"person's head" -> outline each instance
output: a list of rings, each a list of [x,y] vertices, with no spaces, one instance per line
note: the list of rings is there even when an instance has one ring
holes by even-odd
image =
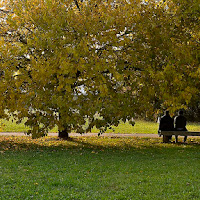
[[[181,110],[179,110],[178,114],[181,115],[183,115],[183,111]]]
[[[169,111],[167,109],[165,112],[166,113],[164,114],[169,116]]]

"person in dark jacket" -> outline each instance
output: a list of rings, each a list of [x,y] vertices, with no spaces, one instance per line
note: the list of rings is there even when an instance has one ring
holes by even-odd
[[[186,127],[187,119],[183,116],[183,112],[181,109],[178,113],[178,117],[177,115],[174,120],[175,130],[178,131],[187,131]],[[187,138],[187,136],[184,137],[184,142],[186,142]],[[178,136],[174,136],[176,137],[176,141],[178,141]]]
[[[160,120],[159,129],[158,131],[173,131],[174,129],[173,119],[170,117],[169,111],[165,111],[164,117],[163,115]],[[172,136],[168,136],[169,140],[173,137]]]

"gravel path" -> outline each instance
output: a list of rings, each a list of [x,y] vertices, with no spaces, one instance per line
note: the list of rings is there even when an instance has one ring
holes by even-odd
[[[138,133],[134,134],[127,134],[111,133],[105,133],[99,136],[103,137],[101,136],[105,137],[103,136],[110,137],[146,137],[155,138],[160,137],[156,134],[136,134]],[[0,132],[0,135],[5,136],[24,136],[26,135],[22,132]],[[85,137],[90,136],[98,136],[98,133],[92,133],[82,134],[82,135],[78,133],[70,133],[69,136],[87,136]],[[58,136],[58,133],[48,133],[48,136]]]

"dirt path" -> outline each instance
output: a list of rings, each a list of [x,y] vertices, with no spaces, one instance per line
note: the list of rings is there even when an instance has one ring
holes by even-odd
[[[111,133],[105,133],[99,136],[102,137],[146,137],[155,138],[160,137],[156,134],[138,134],[140,133],[132,134],[127,134]],[[22,132],[0,132],[0,135],[5,136],[24,136],[26,135]],[[92,133],[82,134],[82,135],[78,133],[70,133],[69,136],[87,136],[85,137],[90,136],[98,136],[98,133]],[[48,133],[48,136],[58,136],[58,133]]]

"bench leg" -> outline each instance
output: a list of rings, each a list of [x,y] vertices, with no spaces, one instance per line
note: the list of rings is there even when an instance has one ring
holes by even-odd
[[[169,136],[163,135],[163,143],[169,143]]]
[[[178,135],[175,135],[175,143],[178,143]]]
[[[184,137],[184,142],[186,142],[187,138],[187,136]]]

